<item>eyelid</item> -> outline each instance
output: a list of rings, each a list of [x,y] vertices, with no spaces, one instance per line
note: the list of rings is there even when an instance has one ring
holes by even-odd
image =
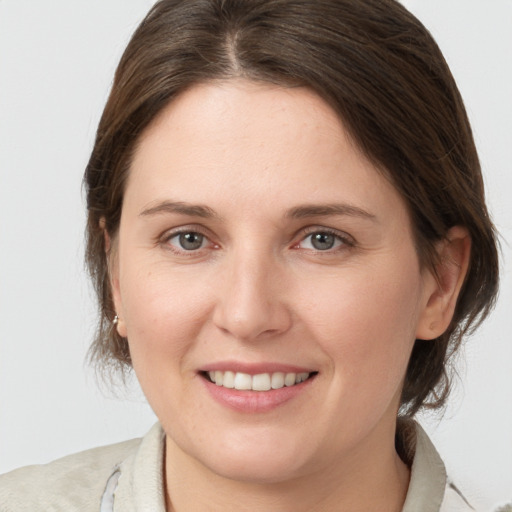
[[[302,229],[299,235],[300,237],[298,241],[294,242],[293,246],[296,247],[309,236],[316,233],[324,233],[335,236],[343,242],[343,246],[347,247],[353,247],[356,243],[355,239],[347,233],[336,229],[323,226],[316,225],[314,226],[309,226]],[[332,249],[328,250],[322,251],[319,250],[314,252],[323,253],[331,253],[336,251],[336,249]]]
[[[185,233],[196,233],[201,235],[204,237],[216,248],[219,246],[212,241],[212,237],[208,230],[201,226],[192,224],[190,225],[184,225],[172,228],[165,231],[157,237],[157,243],[176,253],[191,256],[195,255],[208,247],[188,251],[184,249],[182,250],[168,243],[170,240],[175,237]]]
[[[219,245],[212,241],[212,236],[209,230],[203,226],[194,224],[188,224],[186,225],[178,226],[167,230],[157,237],[157,244],[163,245],[168,249],[174,252],[191,256],[198,253],[203,249],[207,249],[207,247],[191,251],[181,250],[173,246],[168,243],[170,239],[184,233],[198,233],[206,238],[214,248],[219,248]],[[336,237],[342,241],[344,247],[352,247],[356,245],[356,241],[352,236],[345,232],[337,229],[319,225],[313,225],[302,228],[293,238],[297,241],[292,242],[292,248],[295,248],[310,235],[317,233],[324,233],[332,235]],[[331,253],[336,251],[336,249],[322,251],[318,250],[317,252]]]

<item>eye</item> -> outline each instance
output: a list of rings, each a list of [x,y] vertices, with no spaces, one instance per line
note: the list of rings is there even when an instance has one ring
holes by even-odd
[[[298,245],[299,248],[320,251],[328,251],[344,245],[350,245],[347,239],[335,233],[328,231],[316,231],[307,235]]]
[[[191,231],[187,231],[185,232],[177,233],[170,237],[169,237],[167,242],[172,246],[180,250],[190,251],[194,251],[203,248],[207,245],[208,239],[202,234],[197,232]]]

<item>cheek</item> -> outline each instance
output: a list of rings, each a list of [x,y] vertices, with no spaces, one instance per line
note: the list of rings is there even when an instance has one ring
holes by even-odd
[[[155,374],[154,370],[160,366],[173,361],[178,363],[195,342],[208,316],[208,287],[199,279],[190,279],[190,275],[171,272],[164,265],[150,265],[151,271],[144,270],[145,266],[141,263],[125,269],[125,273],[121,275],[121,294],[123,298],[123,309],[126,316],[128,339],[134,367],[139,378],[144,374]]]
[[[342,389],[359,389],[361,393],[369,395],[394,393],[402,381],[414,341],[421,301],[421,283],[419,271],[412,259],[412,264],[405,260],[400,264],[375,267],[353,268],[338,279],[332,278],[328,291],[314,294],[304,310],[308,312],[308,327],[331,361],[333,378],[343,382]]]

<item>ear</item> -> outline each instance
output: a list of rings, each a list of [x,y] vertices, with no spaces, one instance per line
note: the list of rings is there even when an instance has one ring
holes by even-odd
[[[120,336],[126,338],[127,336],[126,327],[122,305],[119,282],[118,257],[118,253],[116,243],[111,238],[106,228],[106,224],[103,217],[100,221],[100,227],[103,231],[104,240],[104,244],[108,268],[108,276],[116,315],[115,326],[117,331]]]
[[[438,260],[435,274],[431,271],[425,271],[424,282],[424,307],[418,323],[416,338],[425,340],[434,339],[443,334],[449,326],[454,313],[458,297],[466,276],[469,267],[471,247],[471,239],[466,229],[458,225],[449,230],[445,238],[437,244]]]

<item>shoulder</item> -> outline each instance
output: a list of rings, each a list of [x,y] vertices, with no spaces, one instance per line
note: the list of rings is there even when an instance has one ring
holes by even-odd
[[[403,459],[411,465],[411,472],[409,488],[402,512],[416,512],[420,510],[424,512],[471,512],[475,510],[448,477],[445,466],[440,456],[426,433],[418,423],[409,421],[402,421],[397,432],[399,439],[398,445],[404,454]]]
[[[18,469],[0,476],[0,512],[33,512],[50,510],[71,512],[79,510],[85,512],[99,509],[102,494],[107,480],[115,467],[136,451],[140,443],[139,438],[117,444],[96,448],[64,457],[48,464],[29,466]]]
[[[475,509],[473,508],[459,490],[452,482],[448,481],[446,487],[444,498],[439,512],[474,512]]]

